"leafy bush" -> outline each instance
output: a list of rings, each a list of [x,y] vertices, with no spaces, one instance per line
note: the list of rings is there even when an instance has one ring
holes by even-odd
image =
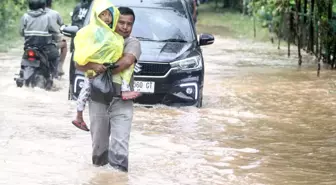
[[[15,41],[20,40],[19,29],[19,25],[21,16],[28,10],[28,0],[1,0],[0,7],[0,33],[2,33],[0,36],[0,51],[5,51],[9,48],[16,45]],[[66,23],[69,23],[70,19],[69,12],[71,12],[76,4],[79,0],[58,0],[53,4],[53,8],[59,12]]]

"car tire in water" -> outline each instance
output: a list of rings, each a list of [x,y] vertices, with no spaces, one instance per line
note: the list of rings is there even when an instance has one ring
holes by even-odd
[[[70,82],[69,84],[68,95],[68,100],[73,100],[73,86]]]

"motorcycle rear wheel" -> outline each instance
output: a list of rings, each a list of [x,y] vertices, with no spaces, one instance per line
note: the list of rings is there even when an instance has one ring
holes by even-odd
[[[40,75],[41,74],[36,74],[34,80],[34,87],[38,87],[42,89],[46,88],[46,83],[47,81],[44,76]]]

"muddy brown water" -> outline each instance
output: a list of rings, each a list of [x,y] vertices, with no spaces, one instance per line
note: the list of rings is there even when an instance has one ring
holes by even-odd
[[[205,64],[204,108],[199,109],[192,107],[177,108],[158,105],[150,109],[136,105],[130,144],[130,170],[128,174],[120,173],[106,167],[96,168],[91,165],[91,142],[89,133],[78,130],[70,123],[75,115],[75,102],[67,101],[67,76],[56,82],[54,91],[48,92],[39,89],[17,88],[13,80],[14,75],[18,70],[21,52],[18,48],[0,56],[0,184],[9,185],[51,185],[58,184],[85,185],[153,185],[161,184],[238,185],[276,185],[291,184],[295,185],[336,184],[336,115],[336,71],[323,70],[320,77],[316,78],[316,64],[306,56],[302,68],[298,70],[296,57],[287,58],[285,47],[278,51],[276,45],[226,38],[217,36],[213,45],[203,47]],[[89,115],[85,111],[86,121]]]

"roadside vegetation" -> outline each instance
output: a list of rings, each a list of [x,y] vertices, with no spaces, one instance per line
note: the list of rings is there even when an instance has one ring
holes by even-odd
[[[198,12],[199,12],[198,16],[197,29],[199,33],[204,32],[208,32],[225,37],[244,38],[248,39],[255,39],[259,41],[269,41],[270,34],[267,29],[263,27],[261,22],[256,22],[256,28],[258,32],[255,38],[254,37],[254,26],[253,17],[247,16],[240,13],[235,10],[229,9],[215,8],[215,3],[208,3],[206,4],[201,4],[198,8]]]
[[[219,23],[222,22],[221,27],[224,33],[226,31],[231,34],[241,36],[241,35],[259,40],[267,40],[267,38],[274,43],[278,40],[286,41],[288,46],[288,55],[291,55],[290,45],[297,45],[298,57],[298,65],[301,66],[302,62],[302,50],[311,54],[318,58],[319,63],[318,70],[320,69],[320,63],[323,62],[331,67],[331,69],[336,69],[336,40],[336,0],[208,0],[208,2],[200,5],[199,9],[200,15],[200,20],[199,24],[200,30],[208,25],[213,25],[219,27]],[[265,31],[269,32],[268,37]]]
[[[21,16],[28,10],[27,0],[1,0],[0,7],[0,41],[1,39],[0,46],[0,52],[4,52],[11,48],[23,43],[23,41],[19,34],[19,30],[20,20]],[[52,7],[60,13],[65,23],[70,23],[70,17],[69,13],[73,10],[77,0],[57,0]]]
[[[286,41],[288,48],[288,55],[291,55],[290,45],[297,46],[299,58],[298,65],[302,65],[302,59],[301,54],[302,50],[312,54],[321,61],[329,65],[331,69],[336,69],[336,53],[336,0],[209,0],[205,3],[199,5],[199,17],[197,25],[198,32],[209,32],[224,36],[239,38],[252,38],[261,41],[271,41],[276,44],[278,40]],[[0,38],[0,51],[5,51],[9,48],[16,46],[18,42],[22,42],[18,32],[20,18],[23,14],[28,9],[26,0],[1,0],[0,7]],[[70,14],[78,0],[56,0],[53,8],[59,11],[66,23],[70,23]]]

